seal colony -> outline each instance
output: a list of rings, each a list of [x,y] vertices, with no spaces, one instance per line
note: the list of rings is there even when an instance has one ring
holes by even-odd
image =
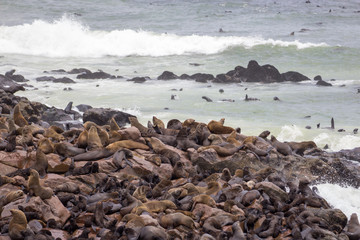
[[[350,222],[340,209],[334,209],[309,186],[313,183],[324,182],[341,183],[359,187],[360,179],[356,169],[344,163],[359,152],[351,152],[326,153],[313,142],[280,142],[267,130],[257,136],[246,136],[241,133],[240,126],[227,126],[225,118],[213,120],[207,123],[202,123],[190,118],[183,121],[174,118],[167,123],[156,117],[145,126],[133,116],[128,117],[131,127],[120,126],[114,118],[110,118],[108,124],[102,125],[88,120],[80,126],[67,129],[40,121],[34,123],[31,116],[26,116],[23,99],[2,91],[2,99],[9,99],[10,114],[1,114],[0,157],[0,227],[1,239],[203,239],[358,239],[360,226],[356,214],[351,215]]]

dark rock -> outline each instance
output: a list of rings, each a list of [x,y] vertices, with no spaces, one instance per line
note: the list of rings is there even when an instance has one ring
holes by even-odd
[[[355,128],[353,131],[354,134],[357,134],[358,132],[358,128]]]
[[[220,94],[221,93],[224,93],[224,90],[223,89],[219,89]]]
[[[252,61],[249,61],[247,68],[243,75],[244,79],[244,81],[249,82],[265,82],[266,78],[266,70],[259,65],[255,60],[250,60]]]
[[[76,83],[75,81],[69,78],[65,77],[61,78],[58,78],[53,80],[54,83]]]
[[[108,108],[91,108],[86,111],[83,115],[83,120],[84,122],[89,121],[91,121],[99,125],[104,125],[108,124],[110,119],[113,117],[119,126],[123,126],[127,124],[125,123],[130,123],[128,119],[128,117],[134,117],[133,115],[123,112],[115,110]]]
[[[206,83],[207,81],[211,81],[215,79],[213,75],[211,74],[197,73],[192,75],[191,74],[190,79],[196,80],[194,81],[199,82]]]
[[[266,75],[265,83],[266,82],[279,82],[283,81],[282,77],[280,73],[273,65],[267,64],[265,65],[263,65],[262,68],[265,69]]]
[[[114,79],[117,77],[113,75],[111,75],[102,71],[97,71],[97,72],[90,73],[92,72],[87,72],[77,75],[77,79]]]
[[[40,77],[36,78],[36,81],[42,82],[46,81],[50,81],[48,82],[53,81],[57,78],[50,76],[42,76],[44,77]]]
[[[273,99],[275,101],[280,101],[280,99],[279,98],[275,96]]]
[[[42,120],[48,122],[51,126],[54,122],[63,121],[69,121],[73,120],[71,116],[69,115],[63,110],[52,107],[44,112],[43,113],[41,117]]]
[[[316,84],[316,85],[321,86],[332,86],[332,84],[324,81],[323,80],[319,80]]]
[[[311,126],[307,126],[304,128],[308,129],[311,129]]]
[[[305,76],[300,73],[293,71],[289,71],[285,73],[283,73],[281,74],[283,81],[287,81],[298,82],[307,80],[311,80],[309,78]]]
[[[316,81],[322,80],[322,77],[319,75],[318,75],[314,77],[314,80],[318,80]]]
[[[168,71],[165,71],[156,79],[161,80],[169,80],[178,79],[179,77],[173,73]]]
[[[77,105],[76,107],[79,111],[84,112],[92,108],[92,106],[84,104],[79,104],[81,105]]]
[[[44,71],[44,73],[65,73],[67,72],[63,69],[58,69],[58,70]]]
[[[0,89],[3,89],[5,92],[12,93],[12,94],[18,91],[23,91],[25,90],[24,86],[15,82],[11,79],[5,76],[0,74]]]
[[[218,74],[214,80],[213,81],[213,82],[220,83],[238,83],[242,81],[238,78],[232,77],[226,74]]]
[[[142,83],[146,81],[146,80],[151,78],[148,77],[135,77],[131,79],[126,80],[129,81],[133,81],[135,83]]]
[[[17,82],[25,82],[30,81],[26,79],[21,75],[14,75],[15,71],[14,69],[5,73],[5,77],[9,78],[14,81]]]
[[[194,63],[189,63],[189,65],[195,66],[199,66],[204,64]]]
[[[182,74],[179,78],[183,80],[186,79],[191,79],[189,75],[187,74]]]
[[[345,130],[343,129],[338,129],[338,132],[345,132]]]
[[[66,72],[70,74],[75,74],[86,73],[91,74],[91,71],[87,69],[83,68],[74,68],[76,69],[71,69],[73,70]]]

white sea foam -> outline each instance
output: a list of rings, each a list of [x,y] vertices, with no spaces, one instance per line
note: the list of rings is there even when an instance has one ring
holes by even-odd
[[[335,134],[322,133],[315,137],[313,141],[319,146],[324,146],[322,145],[328,144],[330,150],[333,151],[339,151],[343,149],[352,149],[360,146],[360,138],[359,136],[349,135],[345,135],[340,137],[336,134]]]
[[[286,125],[282,127],[281,126],[281,130],[277,138],[279,141],[297,141],[298,139],[298,138],[303,136],[303,133],[300,128],[295,125],[289,126],[290,125]]]
[[[149,31],[124,29],[125,30],[101,31],[93,30],[76,20],[64,16],[60,19],[53,22],[48,22],[41,20],[35,20],[33,23],[14,26],[0,26],[0,54],[21,54],[50,57],[100,57],[108,55],[115,56],[128,56],[132,55],[143,56],[160,56],[194,54],[214,54],[222,52],[231,47],[239,47],[250,48],[261,45],[284,47],[294,47],[298,49],[302,49],[312,47],[320,47],[329,46],[325,43],[304,43],[297,41],[286,41],[270,39],[266,39],[259,37],[221,36],[223,37],[192,35],[184,36],[163,33],[161,34]]]
[[[326,183],[327,184],[320,184],[316,186],[318,188],[320,196],[326,199],[328,203],[334,207],[339,209],[343,211],[348,218],[350,217],[352,213],[357,213],[358,216],[360,216],[360,203],[359,199],[360,197],[360,190],[352,187],[342,187],[338,185]]]

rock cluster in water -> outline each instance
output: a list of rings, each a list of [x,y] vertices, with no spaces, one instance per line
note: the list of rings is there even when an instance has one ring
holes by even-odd
[[[226,126],[224,119],[202,123],[190,118],[182,122],[174,118],[166,124],[156,117],[146,126],[138,122],[136,117],[109,109],[93,109],[85,106],[84,124],[69,125],[77,114],[71,110],[71,105],[64,110],[53,108],[13,95],[13,88],[0,90],[1,115],[0,120],[0,239],[250,239],[358,239],[360,227],[354,214],[349,221],[341,210],[333,208],[311,188],[310,184],[323,181],[360,187],[359,167],[347,160],[359,160],[359,149],[329,153],[318,148],[314,142],[280,142],[266,130],[258,136],[246,136],[240,133],[240,129]],[[124,127],[126,122],[130,122],[131,127]]]

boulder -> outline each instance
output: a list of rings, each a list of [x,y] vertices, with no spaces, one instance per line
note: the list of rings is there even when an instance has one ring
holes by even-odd
[[[5,92],[12,93],[12,94],[18,91],[24,91],[25,89],[23,85],[17,83],[11,79],[5,76],[0,74],[0,89],[4,90]]]
[[[272,182],[259,182],[261,183],[257,183],[255,186],[256,189],[264,191],[269,197],[275,201],[286,202],[288,201],[288,194]]]
[[[249,61],[246,71],[243,73],[244,81],[249,82],[265,82],[266,80],[266,70],[259,65],[255,60],[250,60],[252,61]]]
[[[199,73],[197,73],[192,75],[191,74],[190,79],[196,80],[194,81],[199,82],[206,83],[207,81],[211,81],[215,79],[213,75],[211,74]]]
[[[76,83],[75,81],[69,78],[65,77],[61,78],[58,78],[53,80],[54,83]]]
[[[169,80],[178,79],[179,77],[175,74],[173,72],[165,71],[156,79],[161,80]]]
[[[191,75],[186,74],[182,74],[179,78],[183,80],[186,79],[191,79],[190,76]]]
[[[135,77],[131,79],[126,80],[129,81],[133,81],[135,83],[142,83],[146,81],[146,80],[151,78],[148,77]]]
[[[339,233],[346,225],[348,220],[346,216],[341,210],[337,209],[328,209],[312,208],[308,208],[306,209],[310,211],[315,214],[314,215],[323,219],[331,226],[330,229],[334,229],[339,230]]]
[[[26,79],[21,75],[14,75],[14,74],[16,70],[12,70],[10,71],[9,71],[5,73],[5,77],[6,77],[16,82],[25,82],[30,81]]]
[[[309,78],[305,76],[300,73],[293,71],[289,71],[285,73],[283,73],[281,74],[283,81],[299,82],[301,81],[310,80]]]
[[[225,74],[219,74],[215,76],[217,77],[213,80],[213,82],[220,83],[237,83],[241,82],[240,78],[232,77],[231,75]]]
[[[57,154],[49,153],[51,154],[47,154],[48,166],[47,172],[50,173],[64,173],[68,171],[71,164],[71,160],[72,159],[68,158],[63,161],[61,160],[59,155]]]
[[[106,73],[102,71],[98,71],[96,72],[87,72],[77,75],[76,79],[115,79],[116,77],[116,76]]]
[[[84,104],[80,104],[75,107],[81,112],[84,112],[90,109],[92,109],[92,106]]]
[[[86,111],[83,115],[83,120],[84,122],[89,121],[91,121],[99,125],[104,125],[108,124],[110,119],[113,117],[119,126],[124,126],[128,123],[130,123],[128,119],[130,117],[134,117],[133,115],[120,111],[115,110],[108,108],[91,108]]]
[[[67,72],[69,74],[77,74],[84,73],[91,74],[91,71],[87,69],[83,68],[75,68]]]
[[[320,75],[318,75],[314,77],[314,80],[318,81],[323,79],[322,78]]]
[[[327,82],[323,80],[319,80],[316,84],[318,86],[332,86],[332,84]]]
[[[50,76],[43,76],[41,77],[37,77],[35,80],[39,82],[46,82],[44,81],[48,82],[51,82],[55,80],[57,78]]]

